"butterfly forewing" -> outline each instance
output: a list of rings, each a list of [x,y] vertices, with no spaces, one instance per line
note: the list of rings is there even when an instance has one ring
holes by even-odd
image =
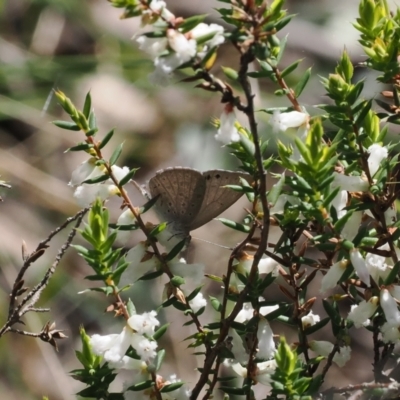
[[[188,234],[191,229],[191,223],[198,214],[201,207],[206,189],[206,183],[202,174],[198,171],[187,168],[169,168],[158,172],[149,182],[149,189],[152,198],[159,196],[155,206],[159,217],[164,221],[173,225],[173,230],[177,232]]]
[[[193,230],[205,224],[220,214],[232,205],[241,197],[243,193],[237,192],[229,188],[223,187],[227,185],[240,185],[240,179],[241,177],[245,179],[250,183],[252,179],[250,175],[244,173],[220,170],[211,170],[203,173],[205,184],[205,191],[201,207],[197,214],[196,218],[190,223],[190,230]]]

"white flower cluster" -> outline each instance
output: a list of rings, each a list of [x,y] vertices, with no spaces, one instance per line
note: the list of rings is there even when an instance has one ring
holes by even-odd
[[[156,355],[157,342],[149,339],[155,332],[155,328],[160,324],[157,319],[155,310],[147,313],[133,315],[127,320],[127,324],[120,334],[100,335],[96,334],[91,337],[90,342],[92,349],[95,354],[103,356],[104,360],[109,363],[112,368],[122,369],[120,368],[138,370],[143,368],[143,362],[150,362]],[[131,345],[141,359],[139,360],[126,356],[126,352]]]
[[[273,332],[267,320],[263,318],[259,321],[257,333],[258,345],[257,359],[262,359],[267,361],[258,362],[255,374],[252,378],[256,381],[264,385],[268,385],[271,381],[271,376],[274,372],[276,368],[276,363],[273,358],[275,354],[276,348],[273,337]],[[235,360],[226,360],[225,365],[230,366],[237,375],[244,378],[247,378],[247,370],[246,366],[249,356],[246,348],[244,347],[242,338],[237,333],[234,329],[230,329],[229,335],[232,339],[232,352],[235,356]],[[250,320],[254,315],[254,310],[250,303],[245,303],[242,309],[236,317],[234,321],[242,323]],[[262,316],[265,316],[279,307],[277,306],[268,306],[266,307],[261,307],[259,311]],[[265,301],[260,296],[260,301]]]
[[[114,195],[120,194],[117,187],[111,179],[109,179],[103,182],[94,184],[89,184],[81,183],[87,180],[97,178],[105,174],[105,167],[97,166],[94,157],[84,162],[73,171],[69,186],[76,187],[74,196],[78,204],[82,207],[87,207],[98,198],[105,200]],[[125,167],[121,168],[115,165],[111,167],[113,174],[119,182],[129,171],[129,167]]]
[[[139,44],[139,48],[149,54],[154,60],[155,71],[149,77],[154,84],[162,85],[166,85],[173,72],[178,68],[196,57],[196,61],[201,61],[210,50],[218,46],[224,42],[224,31],[223,27],[217,24],[206,24],[201,22],[189,31],[184,33],[177,29],[168,28],[166,31],[159,35],[149,34],[142,35],[136,39]],[[161,18],[170,22],[176,19],[174,15],[167,10],[164,1],[154,0],[150,4],[150,8],[149,12],[154,12],[161,13]]]

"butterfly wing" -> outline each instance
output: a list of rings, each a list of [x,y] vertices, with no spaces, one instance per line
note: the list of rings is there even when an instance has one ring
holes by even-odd
[[[189,235],[191,223],[196,217],[201,207],[206,189],[206,182],[201,172],[188,168],[176,167],[158,171],[156,174],[149,182],[149,190],[152,198],[158,196],[155,206],[156,211],[161,220],[168,223],[170,231],[177,234]]]
[[[245,178],[250,184],[253,180],[252,177],[245,173],[220,170],[211,170],[203,173],[205,184],[205,193],[201,207],[197,214],[196,218],[190,224],[190,230],[194,230],[212,220],[236,202],[243,194],[223,186],[230,185],[241,185],[240,178]]]

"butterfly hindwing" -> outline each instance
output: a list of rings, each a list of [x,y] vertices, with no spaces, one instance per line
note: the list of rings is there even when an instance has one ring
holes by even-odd
[[[244,173],[220,170],[213,170],[202,173],[205,181],[205,191],[203,201],[200,209],[196,217],[190,224],[190,230],[194,230],[212,220],[236,202],[244,193],[237,192],[229,188],[223,187],[227,185],[240,185],[241,183],[240,178],[245,178],[249,183],[253,180],[250,175]]]

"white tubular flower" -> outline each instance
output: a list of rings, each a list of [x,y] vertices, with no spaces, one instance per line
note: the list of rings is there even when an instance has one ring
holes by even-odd
[[[128,325],[137,333],[141,335],[147,334],[151,336],[155,332],[155,328],[161,323],[155,318],[157,314],[155,310],[150,312],[146,312],[142,314],[136,314],[130,317],[127,321]]]
[[[271,273],[275,277],[279,275],[279,263],[267,256],[261,259],[258,265],[258,270],[259,274],[267,274]],[[250,273],[251,267],[253,263],[254,257],[245,253],[244,253],[235,265],[235,272],[245,276]]]
[[[353,248],[355,249],[350,250],[350,260],[358,276],[362,282],[363,282],[368,286],[370,286],[370,277],[369,272],[367,268],[365,260],[357,248]]]
[[[243,308],[242,309],[238,314],[235,319],[235,321],[240,322],[242,323],[251,319],[254,315],[254,309],[251,304],[250,302],[247,302],[243,304]],[[260,307],[259,312],[263,317],[279,308],[278,304],[273,306],[268,306]],[[261,302],[265,300],[264,298],[260,296],[259,301]]]
[[[339,219],[346,215],[347,211],[345,208],[347,205],[348,197],[348,193],[346,190],[342,190],[337,193],[337,194],[333,200],[332,200],[331,204],[335,209],[337,214],[337,218]]]
[[[131,225],[135,224],[136,220],[135,216],[129,208],[128,208],[122,212],[117,221],[117,225]],[[128,240],[131,234],[131,231],[127,230],[118,230],[117,235],[118,241],[121,243],[125,244]]]
[[[277,365],[275,360],[269,360],[261,363],[257,363],[257,367],[255,373],[251,377],[254,381],[259,383],[263,385],[269,386],[271,380],[271,376],[275,371]],[[235,373],[242,378],[246,379],[248,373],[247,368],[242,366],[239,362],[235,364],[232,364],[232,368]]]
[[[368,161],[368,165],[371,176],[374,176],[375,174],[378,170],[382,161],[388,157],[388,152],[387,148],[376,143],[372,145],[371,145],[367,150],[370,155],[369,156]]]
[[[400,343],[400,313],[396,302],[387,289],[382,289],[380,293],[380,304],[384,312],[387,322],[383,324],[381,328],[382,338],[385,343],[391,342],[394,343]]]
[[[252,303],[247,302],[249,303],[244,303],[243,306],[242,310],[239,312],[235,319],[236,322],[244,323],[245,321],[249,320],[253,317],[254,313],[254,310],[251,304]]]
[[[90,339],[90,345],[93,351],[97,355],[102,355],[105,359],[110,360],[114,358],[114,354],[119,354],[118,359],[120,359],[125,355],[126,349],[122,352],[120,350],[120,345],[123,340],[121,336],[123,334],[118,334],[102,335],[94,334]],[[125,332],[123,331],[123,332],[125,336]]]
[[[167,38],[170,48],[177,54],[180,59],[182,64],[188,61],[195,56],[197,43],[194,39],[188,39],[185,35],[174,29],[167,29]]]
[[[258,340],[258,349],[257,357],[259,358],[268,360],[268,359],[272,358],[276,350],[275,344],[273,338],[273,333],[271,327],[266,319],[261,319],[259,322],[257,334]]]
[[[390,207],[384,212],[385,220],[386,224],[388,227],[394,224],[397,220],[397,211],[395,203],[393,203],[391,207]]]
[[[319,355],[326,357],[333,351],[334,345],[327,341],[309,341],[309,347],[315,352]],[[351,348],[347,346],[339,347],[339,351],[334,354],[333,360],[339,367],[343,367],[349,360],[351,355]]]
[[[129,168],[125,166],[125,167],[122,168],[115,165],[114,164],[111,168],[113,174],[119,183],[123,177],[124,178],[128,173],[129,171]]]
[[[150,82],[155,85],[166,86],[169,82],[172,76],[173,71],[177,68],[183,63],[181,57],[176,53],[172,53],[168,55],[163,57],[157,57],[154,61],[155,70],[148,76]]]
[[[319,322],[320,322],[320,316],[315,314],[314,315],[312,309],[309,313],[301,318],[303,329],[305,329],[314,325]]]
[[[339,281],[348,265],[349,261],[346,259],[342,259],[331,266],[326,275],[322,278],[320,291],[321,293],[325,293],[326,291],[335,287],[338,281]]]
[[[174,29],[168,29],[166,37],[160,38],[149,38],[145,36],[140,36],[137,40],[141,49],[142,49],[151,55],[154,60],[155,71],[149,75],[149,79],[155,84],[162,85],[168,84],[170,78],[175,69],[187,62],[196,55],[196,48],[197,44],[194,39],[188,39],[185,35]],[[168,45],[171,50],[168,54],[164,56],[163,53],[168,50]]]
[[[379,278],[385,279],[389,274],[391,270],[390,266],[386,263],[386,259],[385,257],[370,253],[367,253],[365,260],[367,268],[371,277],[373,278],[375,282],[379,282]],[[389,250],[389,246],[387,244],[378,248],[384,250]]]
[[[220,45],[225,42],[224,32],[224,28],[220,25],[214,23],[209,25],[204,23],[200,23],[194,28],[189,32],[190,37],[198,41],[206,37],[210,36],[210,39],[204,42],[202,40],[199,46],[200,48],[197,53],[197,57],[201,58],[202,60],[209,50]]]
[[[131,225],[135,223],[136,221],[136,219],[134,215],[130,209],[128,208],[122,212],[117,221],[117,225]]]
[[[270,257],[266,256],[261,259],[258,266],[259,272],[259,274],[267,274],[271,273],[272,276],[275,277],[279,276],[279,268],[280,264]]]
[[[231,366],[234,361],[245,364],[248,360],[249,356],[244,345],[243,339],[241,337],[236,331],[235,329],[230,328],[229,331],[229,337],[231,338],[231,342],[232,346],[231,350],[234,355],[234,360],[225,359],[224,364],[227,366]]]
[[[362,212],[360,211],[355,211],[350,217],[344,226],[341,232],[342,239],[343,238],[349,240],[353,240],[357,234],[359,230],[361,224],[362,216]]]
[[[192,29],[189,33],[192,38],[197,40],[202,38],[206,36],[214,35],[209,40],[205,42],[211,48],[221,44],[225,41],[224,35],[223,37],[224,30],[223,26],[214,23],[210,24],[203,23],[199,23],[197,26]]]
[[[138,334],[132,336],[130,345],[135,349],[136,353],[140,356],[141,360],[145,361],[149,361],[155,358],[157,354],[156,351],[157,345],[157,341],[151,341],[145,337]]]
[[[399,326],[400,322],[400,313],[396,302],[387,289],[382,289],[380,293],[380,304],[382,308],[385,315],[385,317],[388,323]]]
[[[104,336],[96,334],[92,336],[90,340],[90,344],[94,353],[98,355],[102,355],[105,361],[109,362],[113,366],[119,365],[125,355],[126,352],[131,344],[131,341],[133,333],[129,328],[125,327],[121,333],[122,334],[113,334]]]
[[[196,313],[202,308],[207,306],[207,302],[202,293],[200,291],[190,302],[189,300],[189,305],[195,314]]]
[[[368,190],[369,186],[368,182],[360,176],[349,176],[335,172],[333,172],[334,178],[332,183],[332,187],[339,187],[343,190],[350,192],[364,192]]]
[[[81,184],[75,189],[74,196],[80,206],[85,207],[89,206],[97,197],[104,201],[110,197],[119,194],[119,189],[116,187],[111,179],[97,184],[82,184],[81,186],[82,181],[95,178],[104,174],[104,169],[99,167],[93,166],[93,158],[82,164],[73,172],[71,181],[68,185],[73,186],[77,184]],[[121,168],[117,166],[112,166],[112,172],[119,182],[129,171],[129,168],[125,167]]]
[[[357,305],[352,305],[348,317],[349,320],[353,321],[355,327],[358,328],[368,326],[370,323],[370,318],[375,312],[378,307],[379,300],[378,297],[374,296],[367,301],[363,300]]]
[[[133,283],[147,273],[155,269],[159,266],[159,262],[156,257],[147,253],[147,247],[144,242],[141,242],[130,250],[129,250],[126,256],[126,261],[132,264],[129,268],[129,278]]]
[[[139,49],[143,50],[144,51],[148,54],[154,59],[157,57],[167,49],[168,41],[166,37],[155,38],[151,38],[144,35],[140,36],[136,39],[136,40],[139,45]]]
[[[102,183],[100,184],[85,184],[77,187],[74,193],[74,197],[79,205],[79,206],[83,207],[87,207],[97,199],[95,198],[99,198],[103,201],[107,200],[111,196],[119,194],[119,189],[113,184]]]
[[[260,307],[260,309],[259,311],[262,316],[265,316],[274,311],[278,309],[279,307],[278,305],[274,305],[272,306],[268,306]],[[264,299],[260,297],[260,301],[264,300]]]
[[[117,369],[121,369],[134,370],[140,372],[137,374],[142,377],[141,381],[139,378],[138,382],[149,379],[150,374],[148,373],[147,369],[147,365],[144,361],[131,358],[132,357],[124,356],[119,362],[113,363],[113,367]],[[131,384],[132,386],[132,381]]]
[[[166,21],[173,21],[175,18],[174,14],[173,14],[166,8],[166,4],[165,1],[159,0],[152,0],[149,6],[151,10],[152,11],[160,14],[161,17]]]
[[[74,187],[80,185],[84,181],[90,178],[94,178],[103,174],[104,173],[102,169],[96,166],[96,158],[90,158],[78,166],[72,173],[71,179],[68,185]]]
[[[275,111],[273,115],[270,120],[270,124],[271,124],[275,133],[281,132],[285,132],[288,128],[298,128],[304,125],[308,125],[309,118],[308,114],[297,111],[293,111],[284,113],[280,113],[279,111]]]
[[[138,315],[133,316],[128,320],[128,324],[123,329],[121,334],[101,335],[93,335],[90,339],[90,344],[95,354],[102,355],[105,361],[109,362],[112,367],[119,368],[137,368],[137,362],[130,361],[129,357],[125,356],[126,352],[131,345],[140,357],[142,361],[151,361],[156,355],[157,342],[151,341],[135,330],[148,334],[154,333],[154,327],[160,323],[155,318],[156,313],[153,310],[152,312],[143,314],[142,316]],[[133,331],[132,325],[135,327]]]
[[[236,117],[233,106],[228,103],[225,107],[223,112],[220,118],[220,126],[218,132],[215,136],[215,140],[222,142],[224,145],[240,141],[240,135],[238,131],[235,126]]]

